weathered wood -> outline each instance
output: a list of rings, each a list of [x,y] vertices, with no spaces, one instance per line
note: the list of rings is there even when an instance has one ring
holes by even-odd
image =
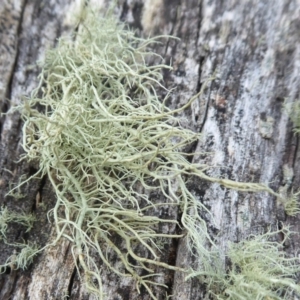
[[[166,87],[175,89],[169,104],[172,108],[181,106],[198,91],[207,79],[214,74],[215,79],[209,83],[204,95],[197,100],[182,116],[182,124],[203,134],[203,139],[189,151],[208,152],[205,156],[195,155],[194,161],[212,166],[210,174],[239,181],[261,182],[268,183],[275,190],[285,186],[297,190],[300,180],[300,170],[296,168],[299,160],[298,139],[292,132],[292,126],[282,107],[284,101],[293,102],[299,98],[300,76],[300,38],[299,34],[300,16],[300,0],[239,1],[199,0],[145,0],[121,0],[115,10],[116,16],[137,30],[137,34],[151,35],[170,34],[181,40],[169,39],[154,49],[175,67],[172,72],[164,74]],[[42,58],[47,48],[55,45],[56,38],[69,32],[70,12],[76,10],[77,1],[0,0],[0,104],[2,112],[6,112],[11,105],[17,104],[36,87],[39,70],[35,62]],[[34,227],[28,234],[25,228],[16,224],[10,227],[7,236],[11,243],[24,240],[44,245],[55,238],[55,230],[47,219],[47,211],[55,204],[55,197],[47,178],[33,181],[21,190],[25,198],[15,199],[6,195],[12,184],[16,184],[23,174],[28,176],[34,173],[37,167],[24,161],[16,163],[21,153],[22,122],[18,113],[1,116],[0,173],[0,204],[17,211],[32,212],[38,217]],[[222,249],[226,250],[228,241],[238,241],[253,233],[261,232],[270,226],[280,222],[291,225],[294,231],[299,232],[300,226],[299,217],[287,217],[282,206],[273,197],[265,193],[251,194],[232,191],[191,178],[190,189],[212,212],[216,222],[209,224],[210,232]],[[14,270],[0,276],[0,299],[62,299],[67,296],[71,299],[94,299],[84,291],[74,265],[71,243],[62,239],[55,247],[47,248],[26,271]],[[164,271],[164,281],[169,287],[168,294],[172,294],[174,299],[205,299],[205,288],[195,279],[185,282],[183,274]],[[103,268],[103,287],[108,299],[150,299],[144,289],[138,296],[134,282],[120,278]],[[186,240],[184,239],[167,246],[167,252],[162,254],[161,260],[175,263],[179,266],[196,265],[196,259],[187,255]],[[300,244],[299,236],[295,234],[286,249],[292,255],[297,255]],[[0,263],[4,262],[13,253],[14,247],[1,243]],[[158,289],[154,292],[159,299],[165,299],[166,290]],[[284,178],[283,169],[294,171],[294,178]],[[108,6],[108,1],[91,1],[92,5]]]

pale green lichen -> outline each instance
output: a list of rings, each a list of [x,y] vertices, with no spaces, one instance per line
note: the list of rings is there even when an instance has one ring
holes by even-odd
[[[300,134],[300,103],[299,99],[292,103],[289,103],[285,102],[284,105],[284,110],[286,111],[290,118],[293,124],[293,131],[298,134],[299,132]]]
[[[300,191],[296,192],[293,192],[293,189],[291,192],[286,194],[285,199],[283,202],[285,213],[289,216],[295,216],[299,214],[300,212],[299,203],[299,199]]]
[[[282,205],[287,216],[295,216],[300,213],[299,203],[299,199],[300,191],[296,192],[293,191],[293,188],[291,191],[290,188],[292,181],[290,183],[286,183],[285,185],[280,187],[278,192],[280,196],[281,197],[277,197],[277,204],[278,204]]]
[[[259,300],[272,299],[294,299],[295,295],[300,296],[300,287],[297,283],[298,279],[297,274],[300,270],[299,261],[298,257],[288,258],[284,250],[284,240],[280,243],[276,242],[278,233],[285,234],[287,239],[290,234],[286,228],[285,230],[276,232],[269,232],[265,234],[251,237],[246,241],[235,244],[231,244],[229,249],[228,256],[232,264],[231,270],[229,272],[225,282],[225,287],[224,296],[217,297],[217,299],[245,299],[250,300],[255,299]]]
[[[6,206],[2,206],[0,212],[0,231],[1,235],[0,240],[5,244],[14,247],[14,253],[8,258],[4,264],[0,265],[0,273],[5,272],[8,267],[11,269],[25,269],[32,263],[34,256],[38,254],[39,250],[37,246],[29,243],[9,243],[7,238],[7,234],[8,226],[14,224],[18,224],[25,227],[27,233],[31,230],[37,218],[32,214],[21,212],[17,212],[9,210]],[[17,254],[17,248],[22,248]]]
[[[26,197],[26,195],[22,193],[21,188],[22,183],[26,180],[26,175],[24,174],[20,176],[18,180],[18,183],[15,183],[11,181],[9,181],[9,193],[7,194],[15,199],[22,199]],[[13,172],[7,169],[2,169],[5,171],[9,173],[10,173],[10,175],[14,176]],[[15,187],[17,188],[14,188]]]
[[[283,165],[283,180],[285,184],[278,193],[282,195],[281,196],[279,202],[281,202],[284,206],[286,214],[290,216],[295,216],[300,213],[300,208],[299,199],[300,191],[296,192],[292,190],[290,191],[293,182],[294,172],[294,167],[287,164]],[[300,133],[300,101],[296,100],[295,102],[291,103],[284,103],[284,109],[289,116],[293,124],[293,131],[296,135]]]
[[[254,236],[250,236],[247,240],[242,241],[238,243],[229,243],[229,249],[227,254],[227,258],[231,264],[226,274],[221,266],[218,271],[210,273],[199,271],[197,276],[200,276],[202,281],[207,282],[211,298],[218,300],[245,300],[288,299],[292,300],[296,296],[300,297],[300,285],[297,283],[300,270],[299,259],[296,257],[289,258],[284,250],[284,243],[289,237],[291,233],[288,228]],[[279,235],[284,235],[285,239],[280,243],[276,241]],[[194,272],[193,276],[197,275]]]
[[[9,211],[7,207],[3,206],[2,205],[0,212],[0,232],[2,236],[2,238],[6,239],[6,232],[8,228],[8,224],[14,222],[12,223],[17,223],[26,227],[26,232],[30,231],[31,230],[36,219],[34,215],[30,214],[27,214],[23,212],[19,213],[13,211]]]
[[[14,248],[19,248],[21,249],[18,253],[15,249],[13,253],[4,264],[0,266],[0,273],[1,273],[5,272],[8,267],[12,270],[16,270],[20,269],[24,270],[28,268],[28,266],[32,264],[34,258],[39,252],[39,248],[36,244],[28,243],[27,243],[23,242],[25,243],[12,244],[10,245],[16,247]]]
[[[241,191],[266,191],[274,195],[279,196],[264,184],[240,183],[225,179],[212,178],[205,174],[206,167],[190,163],[182,149],[198,139],[200,135],[182,127],[174,115],[189,106],[202,92],[198,93],[182,108],[172,111],[164,105],[166,98],[161,101],[156,92],[157,87],[163,88],[161,70],[171,68],[163,64],[152,66],[148,64],[148,59],[157,55],[147,50],[147,45],[156,41],[140,39],[109,16],[101,18],[90,11],[79,27],[76,37],[71,39],[61,38],[56,49],[48,51],[43,63],[39,86],[22,105],[24,158],[28,160],[38,160],[40,168],[36,176],[48,175],[57,196],[57,202],[52,212],[57,232],[57,240],[63,237],[73,242],[74,259],[78,260],[84,274],[83,280],[88,291],[103,299],[100,269],[94,256],[96,252],[104,265],[119,276],[130,277],[135,281],[137,289],[143,286],[153,299],[157,299],[153,292],[152,286],[166,286],[155,279],[161,275],[154,273],[157,267],[184,272],[191,277],[198,273],[193,270],[184,269],[159,261],[159,245],[161,239],[178,238],[182,236],[159,232],[159,224],[178,224],[177,220],[168,220],[153,216],[150,212],[162,205],[178,205],[183,213],[180,222],[188,237],[190,250],[201,263],[199,267],[215,281],[217,272],[222,272],[215,258],[219,252],[207,232],[206,223],[200,216],[201,212],[210,213],[202,203],[196,200],[186,186],[185,175],[191,175]],[[113,251],[123,265],[119,268],[106,256],[108,251]],[[165,201],[153,200],[148,196],[152,193],[159,193],[165,196]],[[145,257],[139,256],[135,250],[136,243],[148,253]],[[122,245],[115,243],[115,235],[119,237]],[[208,250],[207,243],[214,250]],[[141,269],[147,274],[141,276]]]

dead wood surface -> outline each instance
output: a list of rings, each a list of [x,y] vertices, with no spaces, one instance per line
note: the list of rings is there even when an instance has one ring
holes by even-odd
[[[282,187],[298,190],[300,180],[298,138],[292,132],[292,124],[282,108],[284,101],[290,103],[299,99],[300,71],[300,0],[241,1],[199,0],[119,0],[115,13],[119,19],[126,22],[141,35],[174,35],[181,40],[170,39],[154,49],[173,65],[173,71],[165,74],[165,83],[168,88],[176,88],[168,105],[174,108],[183,105],[193,95],[198,92],[206,80],[214,74],[215,79],[209,83],[205,92],[181,117],[185,126],[203,134],[203,138],[190,151],[209,153],[205,156],[195,155],[193,160],[214,167],[208,172],[212,175],[239,181],[268,183],[275,191]],[[57,38],[70,32],[69,12],[74,8],[75,0],[0,0],[0,108],[5,114],[12,105],[17,104],[36,87],[39,70],[35,62],[43,57],[46,49],[54,46]],[[5,196],[11,186],[17,183],[23,174],[32,175],[38,167],[25,162],[17,163],[22,150],[22,124],[19,113],[1,116],[0,167],[0,205],[14,210],[34,213],[38,219],[30,232],[16,224],[8,229],[8,238],[12,243],[24,240],[44,245],[55,237],[55,229],[47,218],[47,211],[55,204],[55,197],[48,179],[34,180],[21,189],[25,198],[19,199]],[[239,241],[252,233],[258,233],[278,224],[291,225],[293,231],[299,232],[300,226],[299,217],[288,217],[274,197],[263,193],[240,193],[191,178],[190,189],[212,212],[216,220],[215,224],[209,224],[210,232],[222,249],[226,249],[227,241]],[[59,244],[44,251],[26,271],[14,270],[0,276],[0,299],[29,300],[72,299],[94,299],[84,291],[75,267],[69,242],[63,239]],[[185,300],[205,299],[205,289],[196,279],[185,282],[183,274],[165,271],[164,281],[169,287],[168,293],[173,295],[172,299]],[[102,275],[104,288],[108,299],[150,299],[144,289],[138,295],[134,282],[120,278],[103,268]],[[161,260],[184,267],[195,264],[194,258],[187,255],[185,238],[176,243],[170,244],[162,255]],[[294,234],[286,250],[292,255],[298,255],[300,243],[299,235]],[[0,263],[4,263],[14,251],[14,247],[0,243]],[[154,292],[159,299],[166,299],[166,290],[158,289]],[[94,5],[108,6],[109,1],[90,1]],[[177,214],[172,211],[168,212],[162,210],[161,214]]]

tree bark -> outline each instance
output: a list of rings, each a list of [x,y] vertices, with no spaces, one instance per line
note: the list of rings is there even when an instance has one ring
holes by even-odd
[[[189,150],[207,155],[194,155],[193,161],[210,165],[209,175],[240,181],[266,183],[276,191],[283,187],[289,190],[299,188],[300,172],[296,167],[300,158],[298,147],[298,137],[292,132],[292,124],[283,109],[283,102],[292,103],[299,99],[300,75],[300,0],[239,1],[201,0],[119,0],[115,10],[116,17],[136,30],[138,35],[171,35],[181,39],[168,39],[165,43],[154,46],[154,50],[173,66],[173,71],[163,74],[166,87],[175,89],[168,104],[172,109],[184,105],[213,74],[214,79],[209,82],[204,94],[191,105],[180,117],[184,126],[202,134],[202,139]],[[67,0],[0,0],[0,106],[3,113],[7,112],[11,106],[17,104],[37,86],[39,70],[35,62],[43,58],[45,50],[55,46],[57,38],[70,33],[70,13],[75,10],[77,1]],[[265,193],[243,193],[226,189],[216,184],[210,184],[191,177],[189,187],[193,194],[210,209],[216,222],[208,224],[209,232],[225,252],[229,241],[237,242],[252,234],[264,232],[271,226],[290,225],[295,232],[285,250],[291,255],[296,257],[300,244],[299,233],[300,227],[299,216],[289,218],[274,197]],[[33,213],[37,219],[31,231],[27,232],[24,226],[13,224],[8,228],[7,239],[11,244],[24,241],[44,245],[55,239],[55,228],[47,218],[47,213],[55,204],[55,195],[47,178],[33,180],[18,191],[24,196],[20,200],[5,194],[18,183],[22,175],[30,176],[37,171],[37,166],[24,161],[17,162],[22,154],[22,122],[18,112],[1,116],[0,173],[0,206],[20,212]],[[53,247],[48,248],[35,258],[32,265],[26,270],[9,270],[0,276],[0,299],[29,300],[55,299],[95,299],[84,290],[72,256],[72,245],[66,240],[62,239]],[[154,289],[157,299],[166,299],[166,291],[174,299],[204,299],[206,291],[197,279],[185,281],[183,273],[163,270],[165,283],[170,289]],[[103,287],[108,299],[151,299],[143,288],[139,295],[135,288],[135,282],[119,277],[102,268]],[[161,255],[161,260],[182,267],[195,265],[195,258],[187,254],[185,237],[178,242],[170,243]],[[1,243],[0,264],[4,263],[15,250],[14,246]],[[110,1],[93,1],[89,5],[107,7]]]

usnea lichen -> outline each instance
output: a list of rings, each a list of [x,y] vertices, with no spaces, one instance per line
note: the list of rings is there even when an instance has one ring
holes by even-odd
[[[297,274],[300,270],[298,257],[289,258],[284,250],[285,239],[280,243],[276,242],[277,235],[281,233],[285,235],[286,239],[290,236],[290,231],[286,228],[282,231],[268,232],[262,235],[252,236],[247,240],[236,244],[231,243],[228,253],[228,256],[232,264],[231,268],[225,282],[225,289],[223,297],[218,297],[218,299],[255,299],[259,300],[268,299],[294,299],[295,293],[300,296],[300,287],[297,283]]]
[[[48,175],[57,195],[57,202],[52,212],[59,237],[67,238],[74,243],[73,253],[84,271],[84,281],[88,290],[102,299],[103,295],[101,284],[100,271],[91,253],[96,252],[107,267],[120,276],[131,277],[136,281],[137,290],[141,284],[155,300],[151,285],[164,285],[154,280],[159,275],[154,273],[152,265],[175,270],[187,271],[159,261],[155,241],[160,238],[178,238],[182,235],[170,235],[159,232],[157,224],[170,223],[177,224],[177,220],[165,220],[149,215],[148,211],[155,209],[161,205],[180,205],[183,214],[181,222],[194,242],[202,245],[208,237],[205,224],[198,214],[199,209],[206,209],[199,204],[185,187],[183,176],[192,170],[202,175],[198,168],[188,163],[182,150],[187,145],[198,139],[199,135],[180,126],[177,119],[173,116],[176,111],[170,111],[159,99],[155,90],[162,79],[161,68],[171,68],[164,65],[148,66],[146,60],[155,54],[146,51],[147,44],[154,41],[137,39],[131,31],[126,30],[111,17],[100,19],[92,14],[85,20],[76,36],[75,42],[67,39],[60,39],[58,47],[48,52],[43,64],[40,85],[28,100],[24,102],[22,112],[25,123],[23,129],[23,143],[26,159],[39,161],[40,166],[39,175]],[[119,258],[124,266],[117,270],[108,259],[106,253],[110,248]],[[162,192],[167,200],[163,204],[150,201],[149,192]],[[148,251],[148,257],[139,257],[133,246],[138,243],[144,247],[144,251]],[[123,241],[126,250],[117,248],[113,234],[118,235]],[[174,179],[177,179],[178,187],[181,191],[180,196],[173,191]],[[142,268],[148,275],[139,275]],[[64,217],[58,214],[63,207]],[[136,260],[136,265],[131,264],[130,259]],[[42,97],[37,96],[42,88]],[[43,107],[42,112],[34,107]],[[148,193],[137,192],[142,189]]]
[[[293,124],[293,130],[296,134],[300,133],[300,103],[299,99],[293,103],[289,103],[285,102],[284,105],[284,110],[286,111],[290,118]]]
[[[181,210],[180,226],[187,232],[190,249],[201,262],[201,268],[206,272],[215,272],[214,255],[204,246],[208,243],[214,245],[207,232],[206,223],[200,216],[203,211],[209,213],[205,206],[196,200],[186,186],[185,175],[191,175],[241,191],[266,191],[279,196],[263,184],[240,183],[224,179],[212,178],[205,174],[206,166],[200,166],[189,162],[183,148],[198,140],[200,135],[182,127],[175,114],[189,106],[202,92],[198,93],[182,108],[172,111],[165,106],[165,99],[161,101],[155,91],[158,86],[163,88],[161,70],[170,67],[163,64],[152,66],[147,63],[148,58],[157,55],[147,50],[148,44],[156,41],[140,39],[109,16],[103,19],[90,12],[81,24],[75,38],[61,38],[56,49],[47,52],[42,68],[39,86],[23,104],[21,108],[24,121],[23,134],[24,159],[37,160],[40,168],[36,176],[48,175],[57,196],[56,205],[50,213],[54,219],[58,238],[68,238],[73,244],[74,259],[78,260],[84,274],[82,279],[88,291],[103,299],[103,294],[98,257],[108,269],[120,276],[129,277],[135,281],[138,291],[142,285],[154,300],[153,286],[166,286],[157,280],[156,267],[185,272],[189,276],[197,276],[197,271],[184,269],[159,261],[158,242],[162,239],[180,238],[182,235],[172,235],[159,230],[161,224],[172,224],[179,225],[177,220],[156,218],[151,213],[161,206],[178,206]],[[122,266],[117,268],[108,258],[107,251],[112,251],[119,259]],[[149,195],[159,193],[164,196],[164,201],[154,200]],[[142,257],[135,251],[137,243],[147,255]],[[119,237],[118,245],[115,236]]]
[[[23,212],[18,213],[14,211],[10,211],[6,206],[2,206],[0,212],[0,241],[5,243],[7,245],[14,247],[14,253],[8,258],[4,264],[0,265],[0,274],[4,272],[8,266],[12,269],[26,269],[31,263],[38,252],[38,246],[26,242],[20,243],[11,243],[7,240],[7,236],[8,226],[12,224],[18,224],[25,227],[27,233],[31,230],[34,225],[36,218],[33,214],[27,214]]]
[[[25,243],[21,243],[15,244],[17,243],[11,244],[9,244],[15,248],[15,249],[12,255],[6,260],[5,264],[1,265],[0,268],[0,272],[3,273],[8,267],[12,270],[22,269],[23,270],[27,269],[31,264],[33,261],[34,257],[38,254],[39,250],[39,249],[38,245],[30,243],[27,243],[23,242]]]
[[[26,227],[26,232],[30,231],[36,219],[34,215],[30,214],[27,214],[23,212],[22,213],[18,213],[13,211],[9,211],[7,207],[3,206],[2,205],[0,212],[0,231],[1,235],[0,239],[6,239],[6,232],[8,228],[9,223],[17,223],[25,227]]]
[[[300,286],[297,282],[300,269],[298,257],[288,257],[284,249],[284,244],[291,234],[289,228],[285,227],[284,229],[273,231],[269,231],[264,234],[253,236],[249,236],[247,240],[242,241],[238,243],[229,243],[229,249],[227,253],[227,258],[231,266],[227,273],[221,270],[209,273],[201,271],[192,275],[200,276],[203,281],[208,283],[210,295],[212,299],[221,300],[237,300],[241,299],[250,300],[254,299],[258,300],[273,299],[291,299],[300,295]],[[277,242],[278,236],[280,234],[286,237],[281,243]],[[207,276],[206,280],[203,276]]]

